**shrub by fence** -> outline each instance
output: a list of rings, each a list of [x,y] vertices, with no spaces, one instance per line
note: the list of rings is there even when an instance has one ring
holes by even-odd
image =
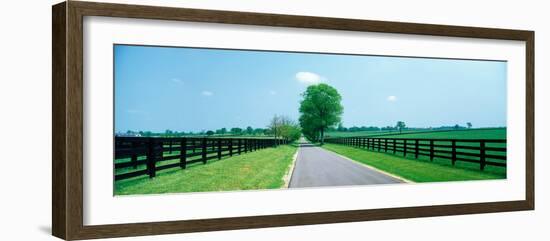
[[[411,155],[415,158],[419,158],[419,156],[428,156],[431,162],[436,158],[450,160],[453,166],[458,161],[477,163],[480,165],[480,170],[484,170],[486,165],[502,167],[506,167],[506,140],[476,139],[423,139],[401,138],[381,138],[359,137],[343,137],[341,138],[327,138],[325,142],[329,143],[346,145],[381,152],[400,154],[406,157]]]
[[[121,180],[144,175],[148,175],[150,178],[155,177],[157,171],[178,167],[184,169],[190,164],[202,162],[205,165],[209,159],[220,159],[227,156],[237,155],[283,144],[287,144],[285,140],[280,139],[252,138],[201,138],[194,137],[172,138],[146,137],[115,137],[115,180]]]

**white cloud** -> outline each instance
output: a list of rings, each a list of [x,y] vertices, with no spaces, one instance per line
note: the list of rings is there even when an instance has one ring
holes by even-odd
[[[311,72],[301,71],[303,72],[297,72],[295,75],[295,77],[299,82],[310,85],[319,83],[324,81],[324,78],[319,75],[315,73]]]
[[[177,78],[172,78],[171,81],[175,83],[182,84],[185,82],[181,79]]]
[[[204,96],[212,96],[214,93],[210,91],[203,91],[200,93]]]
[[[397,101],[397,97],[392,95],[387,97],[387,101],[393,102]]]
[[[269,93],[271,95],[275,95],[278,93],[276,91],[272,90],[270,90]]]

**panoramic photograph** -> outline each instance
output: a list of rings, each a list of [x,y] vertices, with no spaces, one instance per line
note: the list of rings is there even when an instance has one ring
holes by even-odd
[[[130,195],[329,187],[364,185],[396,185],[418,183],[501,180],[507,178],[506,156],[507,96],[507,61],[319,53],[132,45],[115,44],[114,49],[114,151],[113,155],[114,195]]]

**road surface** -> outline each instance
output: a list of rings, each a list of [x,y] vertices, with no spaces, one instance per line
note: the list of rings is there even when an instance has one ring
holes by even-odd
[[[361,185],[378,184],[403,183],[403,181],[372,169],[368,168],[363,165],[342,157],[334,153],[308,143],[300,143],[298,154],[294,169],[291,178],[289,186],[291,188],[312,187],[333,186]]]

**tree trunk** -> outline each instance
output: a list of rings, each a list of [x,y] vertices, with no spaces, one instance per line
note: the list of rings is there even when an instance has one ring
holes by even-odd
[[[321,128],[320,133],[320,145],[323,145],[324,143],[324,128]]]

